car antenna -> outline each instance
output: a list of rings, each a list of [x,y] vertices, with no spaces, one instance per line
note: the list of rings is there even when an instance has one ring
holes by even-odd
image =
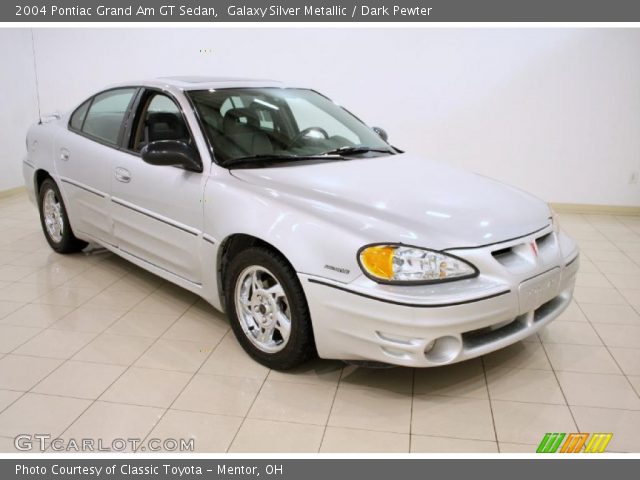
[[[38,124],[43,124],[42,119],[39,93],[38,76],[36,60],[35,43],[33,29],[31,27],[32,52],[33,61],[34,75],[36,91],[36,96],[38,115],[38,120],[39,118]]]

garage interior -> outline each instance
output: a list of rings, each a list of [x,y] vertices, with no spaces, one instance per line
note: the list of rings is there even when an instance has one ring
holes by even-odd
[[[16,435],[42,433],[65,439],[193,439],[198,452],[533,453],[546,432],[613,432],[608,452],[640,452],[640,88],[640,31],[636,29],[520,29],[212,28],[138,29],[0,29],[0,61],[7,66],[0,77],[2,155],[0,165],[0,452],[16,452]],[[26,130],[42,116],[69,109],[110,83],[143,78],[191,74],[272,78],[319,90],[357,114],[368,124],[383,126],[396,146],[512,184],[555,204],[562,229],[580,244],[581,260],[574,300],[567,311],[540,333],[500,351],[470,361],[432,369],[365,368],[318,359],[293,372],[271,371],[249,359],[236,342],[225,316],[187,292],[97,247],[66,257],[53,253],[42,234],[37,212],[24,193],[21,170]]]

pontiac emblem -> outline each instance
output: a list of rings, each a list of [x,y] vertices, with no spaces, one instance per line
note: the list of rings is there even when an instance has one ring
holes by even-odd
[[[537,247],[537,243],[535,240],[531,242],[531,248],[535,257],[537,258],[539,254],[538,245]]]

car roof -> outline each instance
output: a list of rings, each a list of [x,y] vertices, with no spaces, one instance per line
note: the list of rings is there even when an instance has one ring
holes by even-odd
[[[221,88],[274,87],[284,87],[285,85],[281,82],[273,80],[236,77],[193,76],[171,76],[131,82],[122,82],[111,87],[124,86],[146,86],[172,90],[201,90]]]

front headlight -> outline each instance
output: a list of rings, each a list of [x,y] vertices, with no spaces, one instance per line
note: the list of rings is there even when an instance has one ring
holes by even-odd
[[[443,282],[473,277],[478,274],[477,269],[467,262],[456,256],[437,251],[398,244],[379,244],[363,247],[358,253],[358,259],[360,267],[369,278],[380,283],[404,283],[423,284]]]

